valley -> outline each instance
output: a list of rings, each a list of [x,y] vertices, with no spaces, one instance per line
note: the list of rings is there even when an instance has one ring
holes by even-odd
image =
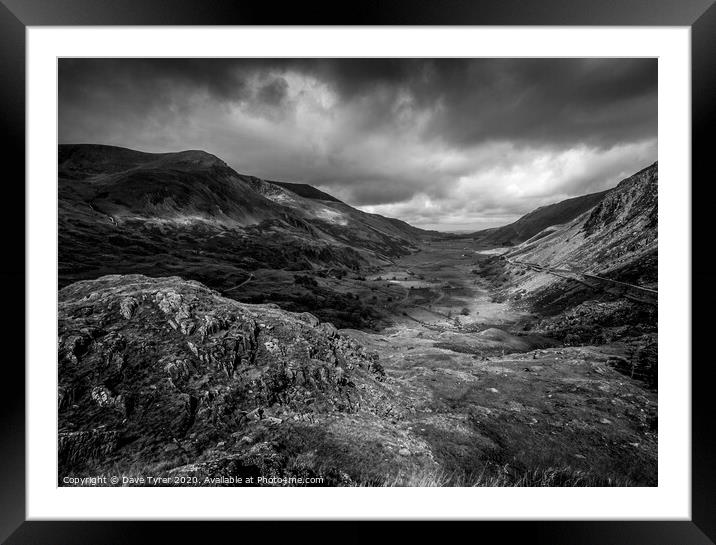
[[[60,154],[60,346],[60,472],[67,476],[118,473],[132,477],[319,476],[330,486],[648,486],[657,485],[656,299],[639,300],[615,289],[549,273],[564,268],[656,292],[656,165],[607,192],[535,213],[523,225],[539,225],[538,234],[524,228],[504,246],[482,234],[455,236],[420,230],[396,220],[365,214],[311,187],[274,183],[239,175],[202,152],[159,158],[77,147]],[[196,173],[203,184],[201,192],[189,191],[184,201],[167,191],[166,184],[186,184]],[[128,179],[163,182],[127,185]]]
[[[494,300],[494,284],[478,271],[495,266],[492,258],[459,242],[434,242],[384,269],[363,291],[350,287],[362,297],[379,291],[378,306],[392,324],[378,333],[343,330],[365,347],[381,354],[380,362],[399,390],[396,399],[409,400],[409,409],[396,424],[407,436],[392,446],[394,452],[407,443],[412,457],[429,457],[439,470],[437,474],[409,461],[402,462],[397,481],[406,484],[434,483],[471,485],[482,481],[529,485],[548,484],[540,479],[554,479],[553,484],[611,484],[656,483],[649,477],[656,474],[656,393],[620,373],[614,363],[627,358],[629,341],[589,346],[568,346],[540,333],[531,333],[540,317],[505,301]],[[612,465],[619,458],[618,470]]]

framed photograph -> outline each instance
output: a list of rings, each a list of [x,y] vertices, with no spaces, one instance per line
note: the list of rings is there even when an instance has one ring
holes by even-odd
[[[0,8],[7,180],[6,244],[12,266],[3,273],[15,311],[5,331],[26,341],[16,357],[6,359],[10,372],[3,420],[0,537],[10,543],[86,543],[154,540],[143,521],[166,538],[194,541],[224,526],[259,521],[295,534],[307,520],[346,521],[355,537],[370,531],[356,521],[473,521],[482,535],[547,543],[712,543],[716,537],[716,477],[710,457],[715,436],[710,416],[708,358],[699,352],[710,319],[697,313],[713,298],[706,279],[692,273],[697,248],[708,248],[705,183],[706,133],[713,118],[715,8],[708,2],[624,2],[608,8],[587,2],[442,2],[367,4],[352,20],[323,4],[280,12],[253,3],[37,1],[4,1]]]

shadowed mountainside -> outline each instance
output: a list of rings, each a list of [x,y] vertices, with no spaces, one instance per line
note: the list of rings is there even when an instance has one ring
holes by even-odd
[[[209,222],[228,227],[246,227],[260,224],[265,221],[276,221],[289,230],[298,230],[301,238],[307,233],[317,240],[328,243],[350,242],[361,248],[361,241],[367,249],[400,255],[426,232],[403,223],[359,211],[308,185],[273,182],[239,174],[213,155],[200,151],[154,154],[101,145],[60,145],[59,150],[59,179],[60,203],[70,211],[71,207],[85,205],[93,211],[112,219],[114,224],[140,219],[179,224]],[[348,230],[358,232],[358,240],[349,237]]]
[[[531,331],[559,339],[569,344],[602,343],[627,340],[630,344],[631,363],[625,367],[630,376],[639,376],[651,387],[657,387],[657,372],[658,312],[655,304],[658,284],[658,164],[654,163],[622,181],[602,198],[598,204],[565,225],[549,228],[495,259],[495,266],[502,276],[501,297],[544,317]],[[650,290],[647,303],[639,301],[640,288]]]
[[[572,198],[553,204],[537,208],[509,225],[479,231],[467,236],[482,244],[493,246],[512,246],[523,242],[533,237],[548,227],[560,225],[568,222],[598,204],[609,191],[600,192]]]
[[[643,275],[638,275],[637,283],[646,285],[656,282],[656,270],[654,266],[658,245],[657,221],[658,217],[658,173],[657,162],[621,181],[615,188],[607,192],[597,205],[577,217],[569,223],[544,234],[541,233],[517,247],[506,256],[510,258],[539,263],[544,266],[571,266],[582,270],[606,275],[613,273],[620,277],[619,272],[639,264],[644,268]]]
[[[400,221],[362,212],[307,186],[275,183],[237,173],[221,160],[203,151],[155,154],[102,145],[60,145],[59,150],[59,286],[108,274],[139,273],[157,277],[177,275],[202,282],[212,288],[227,292],[269,270],[320,272],[337,275],[389,262],[396,257],[415,251],[420,240],[433,235]],[[276,297],[294,310],[306,310],[315,305],[315,290],[303,289],[264,295],[263,300],[270,303]],[[368,311],[351,297],[328,295],[321,306],[352,315],[359,324]]]

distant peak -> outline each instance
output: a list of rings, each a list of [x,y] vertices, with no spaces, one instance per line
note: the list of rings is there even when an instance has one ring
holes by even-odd
[[[84,162],[89,163],[112,163],[139,164],[151,161],[160,154],[147,153],[130,149],[108,145],[94,144],[60,144],[58,147],[58,159],[60,164],[69,162],[76,163]]]
[[[200,167],[210,167],[214,166],[223,167],[227,167],[226,163],[214,155],[201,150],[187,150],[181,152],[162,154],[158,160],[163,164],[173,164],[190,165]]]
[[[99,168],[108,172],[125,170],[140,167],[175,168],[198,168],[227,167],[226,163],[212,154],[199,150],[190,150],[167,153],[149,153],[115,146],[96,144],[61,144],[58,148],[58,161],[60,166],[66,169],[81,168]]]

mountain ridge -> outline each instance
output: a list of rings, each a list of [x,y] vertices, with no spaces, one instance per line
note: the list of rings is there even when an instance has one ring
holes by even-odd
[[[198,282],[242,300],[280,302],[292,310],[309,310],[320,296],[327,318],[344,326],[361,324],[370,319],[369,305],[349,295],[311,285],[300,287],[294,283],[304,281],[298,273],[341,275],[389,263],[399,256],[416,252],[421,239],[435,235],[397,220],[363,212],[339,201],[314,198],[323,194],[310,192],[309,198],[300,195],[306,188],[276,184],[253,176],[239,174],[214,155],[194,150],[163,154],[150,154],[133,150],[99,145],[61,145],[58,149],[58,187],[59,287],[109,274],[141,273],[152,277],[177,276]],[[278,279],[289,286],[277,291],[275,282],[264,290],[256,289],[250,294],[234,289],[252,279],[254,284],[264,277]]]
[[[513,246],[521,243],[531,238],[548,227],[565,223],[599,203],[610,190],[574,197],[555,203],[539,207],[527,213],[511,224],[479,231],[460,237],[472,237],[475,241],[496,246]]]
[[[507,255],[541,263],[545,265],[569,264],[582,267],[586,270],[604,272],[624,266],[646,255],[657,251],[658,235],[657,231],[658,215],[657,199],[658,187],[658,161],[622,180],[602,198],[598,204],[575,218],[570,222],[533,241],[528,241],[516,247]]]
[[[410,246],[424,231],[398,221],[362,212],[311,186],[271,181],[237,173],[218,157],[202,151],[192,150],[173,153],[153,154],[105,145],[59,145],[58,166],[60,182],[60,201],[75,204],[80,200],[119,222],[129,218],[158,220],[214,220],[239,227],[259,224],[267,220],[285,224],[287,230],[307,220],[313,227],[313,235],[324,231],[327,238],[345,239],[347,234],[341,227],[349,227],[357,231],[369,229],[370,233],[361,233],[367,247],[380,247],[381,253],[394,253],[398,246]],[[311,230],[302,228],[302,235]]]

